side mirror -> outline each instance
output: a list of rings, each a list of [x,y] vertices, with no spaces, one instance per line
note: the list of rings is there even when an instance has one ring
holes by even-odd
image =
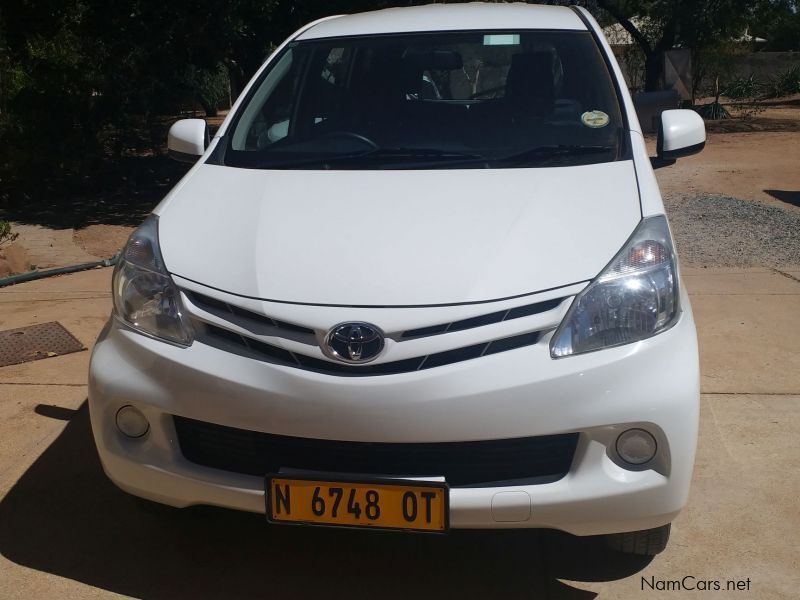
[[[673,110],[666,110],[661,113],[657,142],[657,157],[651,160],[655,168],[674,164],[676,159],[698,153],[703,149],[706,141],[706,133],[703,119],[694,110],[677,109]]]
[[[209,135],[206,122],[202,119],[183,119],[175,122],[170,128],[168,135],[168,152],[170,157],[178,161],[194,163],[204,153],[209,141]]]

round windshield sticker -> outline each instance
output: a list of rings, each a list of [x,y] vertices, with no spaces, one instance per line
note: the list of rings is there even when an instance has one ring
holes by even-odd
[[[587,111],[581,115],[581,120],[584,125],[591,128],[601,128],[607,126],[610,120],[609,116],[604,112],[597,110]]]

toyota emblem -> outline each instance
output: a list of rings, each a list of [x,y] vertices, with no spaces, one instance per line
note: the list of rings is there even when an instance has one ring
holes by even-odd
[[[347,322],[336,326],[327,333],[325,344],[326,354],[333,358],[350,363],[366,363],[376,358],[384,348],[384,335],[376,326],[361,322]]]

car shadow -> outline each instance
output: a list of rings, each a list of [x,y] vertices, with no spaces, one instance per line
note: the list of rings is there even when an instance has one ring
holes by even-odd
[[[782,202],[798,207],[800,207],[800,191],[775,190],[767,189],[763,191],[776,199]]]
[[[558,581],[609,581],[631,576],[645,567],[650,559],[623,555],[607,550],[600,538],[576,538],[556,531],[522,531],[500,532],[454,531],[445,536],[385,533],[266,525],[263,516],[207,507],[176,510],[154,505],[148,510],[113,485],[102,472],[91,434],[86,403],[73,414],[64,431],[20,478],[0,504],[0,554],[17,564],[117,593],[143,598],[311,597],[316,593],[327,598],[391,598],[449,596],[474,597],[591,599],[597,594]]]

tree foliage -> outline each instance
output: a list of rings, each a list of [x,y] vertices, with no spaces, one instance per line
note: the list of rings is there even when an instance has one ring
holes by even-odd
[[[645,91],[657,90],[662,76],[663,52],[673,48],[688,48],[697,54],[720,42],[742,34],[747,23],[750,0],[597,0],[598,6],[609,13],[631,36],[644,55],[645,65]]]
[[[749,31],[753,35],[766,40],[763,46],[763,50],[774,51],[800,51],[800,3],[796,0],[757,0],[752,3],[750,25]]]
[[[276,45],[295,29],[312,20],[330,14],[355,12],[388,6],[424,3],[416,0],[311,0],[300,2],[293,0],[131,0],[122,3],[105,0],[3,0],[0,10],[0,133],[4,142],[0,147],[0,161],[39,165],[43,162],[61,169],[85,167],[95,157],[122,152],[130,143],[131,132],[149,128],[156,117],[199,107],[209,115],[239,91]],[[645,58],[647,89],[654,88],[660,75],[660,52],[673,47],[686,47],[699,51],[742,31],[746,22],[753,22],[753,33],[774,39],[777,46],[797,32],[797,5],[793,0],[580,0],[606,24],[617,20],[632,36]],[[567,0],[547,2],[565,4]]]
[[[262,63],[270,49],[303,23],[326,14],[371,8],[388,3],[377,1],[295,3],[282,0],[225,0],[109,2],[105,0],[4,0],[0,13],[0,125],[6,154],[19,163],[49,161],[63,167],[72,160],[87,163],[86,157],[97,156],[109,150],[118,152],[129,142],[126,138],[134,127],[148,127],[156,115],[173,114],[199,105],[209,116],[241,88]]]

